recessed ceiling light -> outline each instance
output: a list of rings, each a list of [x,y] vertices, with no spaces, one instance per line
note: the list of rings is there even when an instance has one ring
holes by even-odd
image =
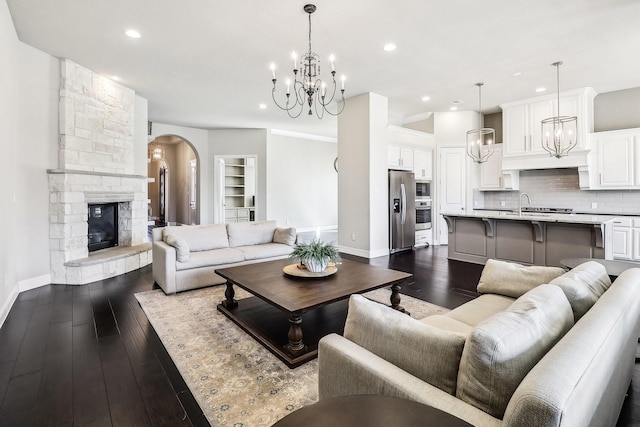
[[[539,93],[544,92],[547,90],[545,87],[539,87],[534,90]]]
[[[259,106],[260,109],[266,109],[267,107],[267,105],[263,103],[260,103]]]
[[[125,31],[125,33],[128,37],[137,39],[138,38],[142,37],[141,36],[140,32],[134,29],[129,29]]]
[[[424,102],[426,102],[430,100],[430,97],[428,96],[424,96],[420,99]]]
[[[388,51],[393,51],[395,50],[397,46],[393,43],[386,43],[383,48],[385,51],[390,52]]]
[[[514,77],[518,77],[522,75],[523,73],[521,71],[517,71],[513,73],[512,76]]]
[[[450,106],[450,111],[455,111],[459,108],[456,106],[452,106],[451,108]]]
[[[459,100],[452,100],[454,101],[450,101],[450,105],[451,104],[455,106],[465,103],[463,101]]]
[[[121,79],[120,77],[116,75],[112,75],[111,78],[112,80],[116,81],[120,81]]]

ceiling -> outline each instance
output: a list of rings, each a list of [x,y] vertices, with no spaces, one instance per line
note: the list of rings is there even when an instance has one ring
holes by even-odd
[[[458,110],[478,110],[477,82],[483,81],[482,104],[484,114],[499,111],[498,104],[539,95],[534,90],[542,85],[555,94],[556,74],[552,63],[561,59],[560,78],[561,90],[590,86],[600,93],[640,86],[640,0],[504,0],[480,1],[458,0],[349,1],[316,0],[317,10],[312,16],[312,46],[323,62],[323,78],[327,78],[329,54],[335,54],[337,75],[345,74],[347,98],[372,91],[389,98],[390,122],[398,124],[424,118],[427,112],[448,111],[453,100],[463,101]],[[221,0],[120,0],[98,1],[74,0],[7,0],[20,40],[56,57],[67,58],[104,76],[120,75],[121,83],[148,100],[150,121],[205,128],[272,128],[329,136],[337,135],[337,119],[326,116],[321,121],[314,116],[292,119],[272,103],[270,62],[278,66],[279,87],[291,65],[290,52],[301,54],[307,49],[308,16],[302,9],[305,2],[274,0],[225,1]],[[136,28],[143,36],[133,40],[123,33],[130,28]],[[382,46],[390,41],[398,45],[395,51],[385,52]],[[431,98],[427,103],[420,100],[425,94]],[[267,104],[267,109],[258,109],[260,103]],[[283,95],[283,85],[277,95]]]

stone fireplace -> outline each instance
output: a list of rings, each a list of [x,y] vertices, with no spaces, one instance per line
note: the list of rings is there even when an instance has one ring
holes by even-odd
[[[84,284],[121,274],[151,263],[150,244],[145,242],[147,234],[147,176],[134,175],[134,112],[135,92],[94,73],[68,60],[62,60],[61,64],[59,164],[60,169],[48,170],[50,197],[49,203],[51,271],[52,283],[69,284]],[[88,247],[89,241],[88,210],[89,204],[100,204],[117,203],[118,211],[118,246],[89,253]]]

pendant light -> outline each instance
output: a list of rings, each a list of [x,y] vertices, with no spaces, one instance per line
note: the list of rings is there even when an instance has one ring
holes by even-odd
[[[480,128],[467,131],[467,144],[466,149],[467,155],[473,159],[473,161],[480,164],[486,162],[489,157],[494,153],[495,135],[495,130],[492,128],[487,128],[483,127],[484,121],[481,108],[481,87],[485,84],[482,82],[474,84],[478,87],[479,97],[479,106],[478,110],[481,116]]]
[[[556,67],[557,77],[557,103],[556,116],[545,119],[541,121],[542,129],[542,147],[553,157],[560,158],[568,155],[568,152],[577,145],[577,116],[561,116],[560,111],[559,67],[563,63],[560,61],[551,64]]]

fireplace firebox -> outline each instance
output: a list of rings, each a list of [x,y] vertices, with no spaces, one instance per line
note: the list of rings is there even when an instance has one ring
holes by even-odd
[[[88,204],[88,251],[90,252],[111,247],[118,246],[118,203],[107,203],[103,204]]]

